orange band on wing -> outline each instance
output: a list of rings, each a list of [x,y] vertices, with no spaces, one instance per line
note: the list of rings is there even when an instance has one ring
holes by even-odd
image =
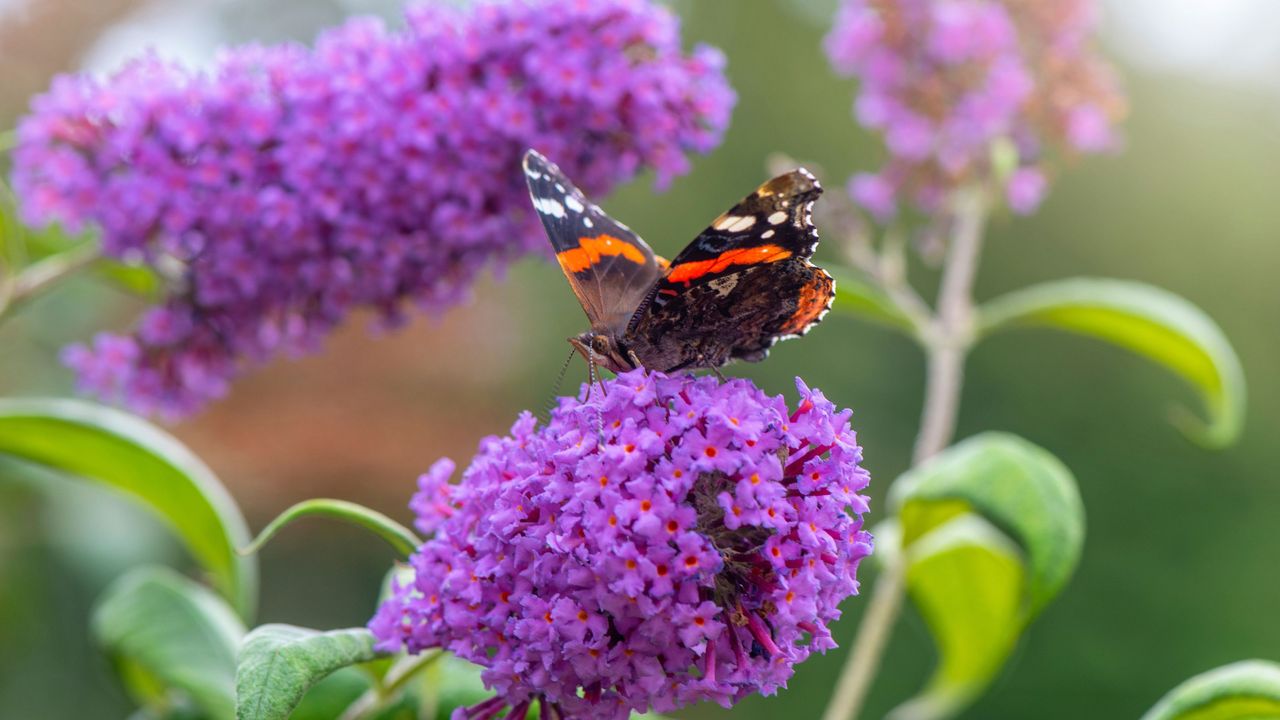
[[[579,247],[562,251],[557,254],[557,259],[567,272],[579,272],[587,269],[599,262],[604,256],[621,256],[627,260],[642,265],[646,264],[647,258],[638,248],[613,236],[602,234],[596,237],[584,237],[579,240]]]
[[[774,262],[791,258],[791,252],[776,245],[766,245],[754,247],[729,250],[712,259],[687,262],[672,267],[666,278],[670,282],[683,282],[687,284],[696,279],[708,274],[720,273],[735,265],[754,265]]]
[[[832,290],[832,286],[829,277],[824,275],[821,279],[817,279],[802,288],[796,302],[798,307],[794,313],[781,328],[781,332],[788,334],[799,334],[818,320],[830,305]]]

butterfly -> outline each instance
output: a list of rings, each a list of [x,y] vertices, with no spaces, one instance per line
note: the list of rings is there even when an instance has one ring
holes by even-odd
[[[640,367],[665,372],[720,367],[733,360],[760,361],[777,341],[803,335],[824,317],[834,299],[834,279],[809,261],[819,238],[811,219],[813,203],[823,190],[813,174],[800,168],[771,179],[717,219],[670,262],[660,257],[634,232],[589,201],[558,167],[534,150],[527,151],[523,166],[533,205],[555,250],[557,259],[590,322],[590,330],[568,340],[593,366],[597,363],[616,373]]]

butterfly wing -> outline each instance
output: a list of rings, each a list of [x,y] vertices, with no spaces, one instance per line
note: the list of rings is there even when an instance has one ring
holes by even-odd
[[[661,273],[659,261],[646,243],[630,229],[610,217],[594,204],[552,163],[536,151],[530,150],[525,155],[523,166],[533,205],[555,250],[557,259],[594,330],[621,332]]]
[[[715,221],[672,261],[631,319],[625,341],[647,367],[667,371],[692,367],[715,367],[735,359],[762,360],[770,346],[780,339],[801,335],[821,319],[834,297],[834,282],[826,272],[808,262],[819,240],[812,219],[812,205],[823,190],[815,178],[802,168],[770,180]]]

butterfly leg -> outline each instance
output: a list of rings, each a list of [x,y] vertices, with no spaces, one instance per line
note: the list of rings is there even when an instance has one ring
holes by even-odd
[[[696,367],[706,367],[712,371],[722,383],[727,381],[726,377],[723,375],[718,366],[712,365],[706,362],[706,356],[699,352],[696,359]]]
[[[635,368],[644,368],[643,364],[633,349],[628,349],[627,352],[630,360]]]

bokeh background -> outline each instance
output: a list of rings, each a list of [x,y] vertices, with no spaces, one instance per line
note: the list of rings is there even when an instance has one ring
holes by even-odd
[[[1038,281],[1080,274],[1131,278],[1166,287],[1206,309],[1236,345],[1249,381],[1248,425],[1240,445],[1216,454],[1191,445],[1165,420],[1168,404],[1195,400],[1173,377],[1125,353],[1087,340],[1038,331],[996,336],[972,354],[958,435],[989,429],[1013,430],[1056,453],[1077,474],[1088,513],[1087,547],[1074,580],[1028,632],[995,686],[965,716],[969,718],[1135,717],[1182,678],[1246,656],[1280,659],[1280,372],[1280,4],[1267,0],[1111,0],[1105,4],[1101,43],[1120,68],[1132,107],[1124,153],[1065,168],[1039,215],[995,221],[976,291],[982,299]],[[380,337],[362,321],[349,324],[316,357],[272,363],[238,382],[229,398],[172,430],[206,459],[230,487],[256,529],[293,501],[330,495],[365,503],[405,521],[415,476],[442,454],[465,461],[483,435],[505,431],[520,409],[545,407],[567,350],[563,338],[582,329],[585,320],[556,267],[525,260],[500,281],[485,281],[467,306]],[[0,473],[0,718],[122,718],[131,710],[106,661],[88,641],[88,608],[100,589],[124,569],[147,560],[188,563],[161,526],[115,496],[76,484]],[[685,38],[723,47],[740,101],[725,144],[661,195],[642,177],[603,204],[668,256],[766,175],[766,156],[779,151],[819,166],[837,188],[850,172],[879,165],[879,148],[849,117],[855,85],[831,73],[818,44],[834,13],[835,0],[680,1]],[[54,73],[82,69],[105,71],[149,47],[192,63],[206,62],[221,43],[303,39],[357,11],[397,18],[399,3],[389,0],[0,0],[0,129],[10,127]],[[917,349],[902,336],[834,315],[804,340],[780,345],[767,363],[730,369],[793,397],[792,376],[800,375],[854,412],[877,502],[906,463],[920,411],[923,365]],[[263,551],[262,620],[331,628],[365,622],[391,555],[379,542],[352,528],[316,521],[291,527]],[[42,300],[0,329],[0,394],[70,393],[70,375],[55,362],[58,348],[103,326],[126,327],[138,309],[134,300],[86,280]],[[867,708],[877,718],[920,686],[934,659],[923,622],[905,613]],[[817,717],[844,657],[839,651],[804,664],[781,697],[748,700],[733,718]],[[835,635],[847,644],[864,603],[852,598]],[[726,718],[727,711],[705,706],[684,713],[689,718]],[[828,241],[818,257],[839,263],[838,247]],[[575,362],[566,383],[580,382],[586,367]],[[932,272],[917,268],[921,287],[933,287]]]

